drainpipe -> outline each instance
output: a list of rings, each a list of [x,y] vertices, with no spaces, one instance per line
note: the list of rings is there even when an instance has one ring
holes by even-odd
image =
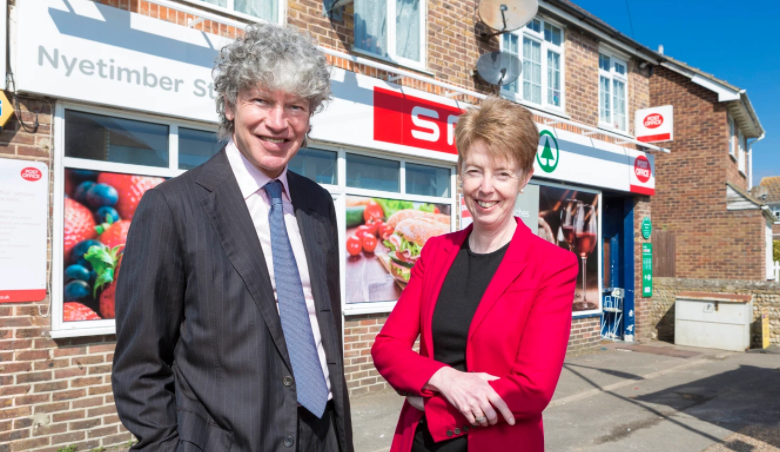
[[[752,155],[752,148],[753,144],[762,140],[765,138],[765,132],[763,132],[760,137],[754,139],[747,144],[748,160],[748,190],[752,189],[753,185]]]

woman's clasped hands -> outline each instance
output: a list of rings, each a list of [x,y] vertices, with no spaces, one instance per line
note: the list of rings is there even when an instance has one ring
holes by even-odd
[[[504,401],[488,383],[499,378],[490,374],[479,372],[462,372],[450,367],[442,367],[431,378],[424,388],[438,392],[444,396],[451,405],[458,409],[469,422],[475,426],[480,425],[484,427],[498,423],[498,412],[502,415],[509,425],[515,425],[515,420],[513,414]],[[415,408],[424,412],[423,397],[408,396],[407,401]]]

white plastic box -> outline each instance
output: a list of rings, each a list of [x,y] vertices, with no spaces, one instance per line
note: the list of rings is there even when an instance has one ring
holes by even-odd
[[[753,315],[753,295],[745,295],[699,292],[682,292],[676,296],[675,311],[675,344],[680,345],[735,351],[744,351],[750,348],[750,332]]]

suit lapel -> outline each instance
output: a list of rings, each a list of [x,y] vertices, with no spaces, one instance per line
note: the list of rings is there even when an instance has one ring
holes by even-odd
[[[196,182],[208,191],[201,195],[199,200],[232,264],[243,280],[266,324],[275,344],[288,368],[292,369],[283,334],[268,270],[257,234],[246,204],[231,168],[224,149],[203,166]]]
[[[323,343],[329,363],[338,363],[337,342],[333,342],[337,336],[333,328],[331,300],[327,288],[327,260],[323,251],[327,244],[322,243],[323,236],[330,231],[322,232],[322,228],[330,228],[326,206],[314,205],[299,180],[300,176],[288,170],[287,176],[291,199],[304,247],[311,286],[313,296]]]
[[[489,312],[509,286],[518,278],[526,266],[525,257],[528,240],[531,231],[518,219],[518,225],[504,257],[484,294],[470,325],[468,339],[470,340],[473,335]]]
[[[431,287],[432,293],[423,298],[428,301],[427,305],[424,305],[423,324],[428,327],[423,330],[423,338],[425,342],[426,348],[432,358],[433,354],[433,346],[431,326],[432,326],[432,319],[436,304],[445,279],[464,241],[469,235],[473,227],[472,225],[452,236],[452,239],[443,241],[441,252],[439,255],[433,255],[437,258],[433,263],[429,264],[435,271],[434,278],[427,287]]]

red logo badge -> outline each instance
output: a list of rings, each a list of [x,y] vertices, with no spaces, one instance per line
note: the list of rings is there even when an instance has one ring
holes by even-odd
[[[42,175],[41,171],[35,168],[31,167],[26,167],[21,172],[21,177],[28,181],[37,181],[41,179]]]
[[[653,113],[645,117],[643,122],[644,126],[651,129],[657,128],[663,124],[663,116],[657,113]]]
[[[634,171],[637,178],[640,182],[644,183],[648,182],[651,176],[652,172],[651,166],[649,161],[646,157],[642,156],[638,156],[635,160],[634,167]]]

